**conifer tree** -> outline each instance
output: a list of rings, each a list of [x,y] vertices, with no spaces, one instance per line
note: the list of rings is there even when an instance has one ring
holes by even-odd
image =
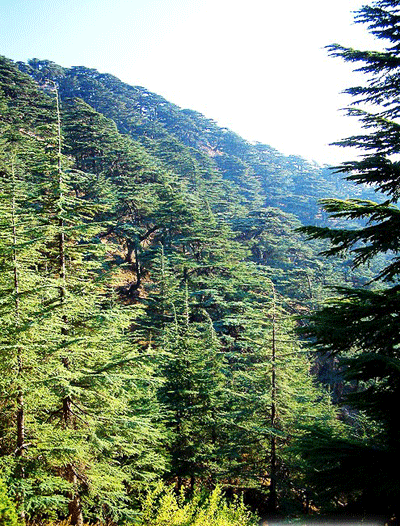
[[[267,509],[272,513],[284,508],[287,501],[293,499],[293,492],[302,489],[302,480],[295,480],[297,469],[289,451],[295,437],[301,434],[301,423],[311,423],[317,420],[332,421],[336,415],[329,402],[329,397],[315,385],[310,373],[311,363],[299,344],[294,332],[293,321],[284,308],[284,299],[276,293],[274,285],[262,269],[248,266],[246,276],[241,285],[246,292],[246,301],[242,303],[241,314],[236,318],[242,329],[236,325],[236,335],[226,340],[228,362],[227,387],[229,391],[228,435],[230,439],[230,460],[228,473],[244,487],[261,492]]]
[[[157,443],[157,429],[146,440],[143,431],[136,428],[135,421],[140,421],[143,428],[152,429],[151,416],[134,414],[139,408],[135,399],[140,399],[140,392],[149,380],[135,347],[131,348],[128,333],[131,316],[116,304],[111,287],[102,282],[103,275],[104,249],[98,238],[102,226],[93,220],[100,203],[89,203],[83,195],[76,195],[73,189],[74,172],[67,173],[62,164],[65,160],[62,154],[61,115],[56,89],[56,148],[52,158],[57,162],[50,176],[50,190],[44,200],[42,212],[47,224],[45,257],[46,269],[54,284],[49,299],[55,306],[47,322],[46,341],[50,343],[46,350],[47,360],[46,368],[41,370],[43,383],[49,392],[54,406],[46,408],[49,413],[46,439],[50,460],[70,485],[68,508],[72,524],[82,524],[84,503],[93,505],[97,499],[96,510],[103,509],[103,513],[116,517],[124,512],[128,482],[131,487],[152,476],[163,465],[151,445]],[[138,478],[132,473],[144,466],[149,456],[153,456],[153,466],[148,465]],[[49,375],[51,368],[57,374]]]
[[[9,399],[12,410],[4,410],[4,416],[9,415],[11,420],[9,428],[3,421],[4,429],[3,440],[10,440],[6,447],[9,452],[15,452],[15,477],[24,478],[24,456],[27,448],[26,431],[26,395],[30,393],[29,369],[35,361],[35,354],[32,343],[35,322],[33,318],[39,307],[35,297],[35,289],[42,285],[30,262],[37,260],[39,243],[38,233],[33,231],[40,226],[34,217],[31,205],[27,200],[27,196],[34,200],[34,192],[29,187],[29,175],[24,170],[23,162],[20,156],[28,144],[11,124],[1,126],[2,136],[0,148],[0,197],[1,203],[0,266],[1,270],[0,285],[0,309],[2,372],[1,390],[2,396]],[[24,507],[23,488],[18,490],[18,503],[21,516],[24,519]],[[2,109],[4,118],[10,117],[6,103]]]
[[[362,502],[366,511],[400,515],[397,474],[394,468],[398,463],[400,428],[396,408],[400,393],[398,320],[400,259],[399,252],[399,165],[396,155],[400,152],[398,116],[400,112],[398,78],[400,65],[399,4],[397,0],[379,0],[358,10],[355,21],[366,25],[382,47],[381,51],[366,51],[348,48],[335,44],[328,47],[330,53],[358,66],[358,70],[365,74],[366,84],[346,89],[355,99],[348,113],[360,120],[365,132],[341,141],[340,145],[361,150],[360,160],[350,161],[337,168],[337,172],[346,174],[347,179],[359,185],[369,185],[379,194],[378,202],[356,199],[342,201],[335,199],[322,200],[324,209],[332,218],[350,221],[355,219],[363,221],[361,226],[345,229],[308,227],[304,229],[311,237],[330,240],[330,248],[325,251],[326,256],[350,254],[355,267],[370,263],[379,255],[387,255],[374,279],[373,288],[338,288],[341,297],[332,300],[310,317],[310,326],[304,331],[315,339],[315,346],[319,351],[343,357],[343,367],[346,378],[358,384],[359,388],[347,397],[352,407],[363,412],[376,423],[374,434],[365,441],[356,440],[350,447],[333,438],[330,449],[336,444],[337,460],[326,464],[327,478],[331,472],[334,487],[340,492],[340,487],[362,492]],[[316,454],[322,455],[321,449],[316,445]]]
[[[0,277],[2,356],[0,388],[5,404],[1,424],[1,465],[12,490],[28,516],[45,516],[55,511],[66,516],[68,507],[72,522],[80,525],[90,511],[96,516],[128,518],[132,511],[132,498],[163,470],[152,364],[140,355],[138,346],[131,337],[129,328],[136,316],[131,307],[120,305],[117,301],[104,249],[99,237],[103,225],[93,219],[110,204],[100,192],[90,204],[84,185],[78,186],[87,174],[70,169],[74,160],[63,155],[61,116],[52,86],[50,93],[42,97],[39,110],[33,103],[25,121],[21,122],[12,102],[2,96],[2,142],[0,146],[1,186],[1,234],[0,245],[2,272]],[[7,64],[3,75],[14,75],[16,70]],[[34,129],[29,119],[31,112],[40,124]]]

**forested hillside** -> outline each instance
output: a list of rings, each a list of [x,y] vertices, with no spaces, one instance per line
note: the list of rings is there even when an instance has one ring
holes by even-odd
[[[179,181],[180,191],[201,196],[200,207],[208,206],[226,222],[239,244],[247,249],[246,259],[271,268],[277,283],[287,297],[294,296],[303,300],[311,299],[311,289],[315,289],[314,294],[323,292],[321,285],[349,279],[348,266],[340,270],[337,263],[333,264],[318,258],[319,246],[304,243],[304,238],[295,233],[295,229],[301,224],[326,225],[331,221],[318,204],[318,199],[331,196],[343,199],[353,197],[374,198],[376,193],[366,187],[358,188],[335,174],[327,167],[321,167],[298,157],[286,157],[267,145],[251,144],[227,129],[218,127],[213,121],[191,110],[183,110],[141,87],[133,87],[123,83],[113,76],[82,67],[66,69],[48,61],[33,59],[27,64],[19,63],[18,67],[36,80],[41,87],[56,82],[65,107],[77,106],[79,98],[98,113],[111,120],[125,140],[129,137],[140,151],[144,151],[158,171],[169,174]],[[79,152],[79,169],[94,172],[102,170],[107,154],[102,134],[110,135],[108,131],[98,132],[91,139],[91,150]],[[65,135],[66,141],[83,141],[82,137],[75,136]],[[89,128],[94,117],[87,116]],[[291,288],[283,289],[289,280]],[[80,125],[78,133],[86,133]],[[323,271],[317,260],[323,261]],[[67,134],[67,124],[62,133]],[[342,274],[332,276],[335,271]],[[280,280],[278,274],[286,276]]]
[[[366,185],[353,185],[328,169],[295,157],[285,157],[267,145],[250,143],[195,111],[182,109],[143,88],[126,85],[113,76],[82,67],[64,68],[48,61],[34,59],[25,65],[0,57],[0,372],[0,469],[22,521],[71,517],[71,524],[101,520],[120,523],[138,520],[140,498],[159,480],[189,492],[221,486],[229,496],[243,494],[246,502],[259,512],[284,515],[330,511],[340,500],[347,510],[359,495],[350,491],[324,491],[314,482],[315,458],[307,456],[311,428],[322,445],[327,435],[338,441],[355,440],[369,433],[371,421],[343,406],[342,395],[355,387],[344,387],[335,358],[323,356],[315,360],[295,331],[306,315],[332,293],[326,286],[366,286],[386,256],[377,254],[370,267],[353,268],[346,258],[327,260],[318,254],[327,247],[325,239],[308,240],[298,227],[310,225],[325,232],[327,226],[343,228],[343,219],[319,208],[318,199],[327,197],[371,199],[375,193]],[[350,228],[363,226],[363,215],[351,217]]]

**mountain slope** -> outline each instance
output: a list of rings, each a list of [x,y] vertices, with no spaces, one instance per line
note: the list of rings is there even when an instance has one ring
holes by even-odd
[[[182,109],[141,87],[127,85],[114,76],[83,67],[63,68],[49,61],[33,59],[28,64],[18,63],[19,68],[44,86],[50,82],[56,82],[64,101],[78,98],[116,124],[118,132],[132,139],[138,149],[139,144],[160,170],[172,174],[193,198],[195,193],[202,194],[200,207],[208,206],[228,223],[242,245],[251,251],[251,261],[274,268],[278,286],[288,297],[299,291],[301,300],[317,299],[322,290],[321,285],[347,280],[348,268],[341,269],[342,277],[335,276],[334,266],[337,272],[341,265],[334,263],[330,270],[320,268],[331,264],[317,258],[318,248],[304,242],[293,230],[300,224],[324,225],[328,219],[319,210],[318,199],[329,196],[345,198],[349,195],[370,198],[375,194],[372,190],[358,188],[333,174],[327,167],[321,167],[294,156],[286,157],[270,147],[259,143],[251,144],[226,128],[221,128],[213,121],[194,111]],[[277,222],[292,226],[284,232],[273,227]],[[308,268],[307,273],[297,271],[299,266]],[[248,225],[251,232],[242,233]],[[291,279],[296,283],[286,286]]]
[[[258,199],[257,205],[278,207],[286,212],[295,214],[303,223],[312,224],[320,222],[317,199],[331,195],[340,198],[360,194],[361,190],[334,175],[326,168],[320,167],[295,156],[284,156],[269,146],[258,143],[251,144],[226,128],[221,128],[213,121],[194,111],[180,108],[142,87],[130,86],[109,74],[101,74],[95,70],[82,67],[63,68],[51,62],[34,59],[27,64],[19,64],[20,69],[28,73],[40,83],[52,79],[58,83],[62,97],[79,97],[96,110],[116,122],[119,131],[141,142],[168,166],[183,176],[197,170],[203,173],[212,170],[217,170],[227,179],[239,185],[241,193],[250,200]],[[365,188],[363,195],[374,195]]]
[[[68,504],[78,524],[82,515],[129,520],[139,492],[159,475],[179,486],[220,484],[255,495],[272,509],[280,499],[294,502],[304,493],[301,470],[286,445],[303,432],[302,424],[318,419],[343,432],[327,394],[317,386],[309,373],[311,364],[294,335],[291,314],[305,312],[324,296],[323,285],[368,278],[368,272],[350,275],[345,260],[327,263],[316,255],[321,246],[306,242],[296,230],[303,220],[322,222],[315,199],[335,183],[334,177],[300,159],[284,157],[267,146],[250,144],[195,112],[180,109],[142,88],[130,87],[111,76],[81,67],[66,69],[46,61],[32,61],[27,65],[0,58],[0,183],[1,187],[0,288],[0,351],[5,358],[0,367],[0,457],[19,503],[35,516],[56,510],[62,516]],[[346,192],[347,185],[339,184],[337,192]]]

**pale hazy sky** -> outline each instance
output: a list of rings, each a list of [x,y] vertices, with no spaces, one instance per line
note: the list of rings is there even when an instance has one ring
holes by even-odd
[[[327,145],[356,132],[356,122],[339,111],[349,101],[340,91],[357,82],[350,66],[328,56],[324,46],[334,42],[357,48],[373,48],[378,46],[362,26],[353,24],[352,12],[365,3],[361,0],[241,0],[0,0],[0,54],[12,59],[25,61],[30,58],[48,59],[66,67],[82,65],[115,75],[129,84],[143,86],[180,106],[198,111],[249,140],[266,143],[286,154],[295,154],[320,163],[334,163],[356,154]]]

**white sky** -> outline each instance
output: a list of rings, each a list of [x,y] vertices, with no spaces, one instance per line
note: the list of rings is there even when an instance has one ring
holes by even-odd
[[[143,86],[180,106],[198,111],[249,140],[266,143],[285,154],[295,154],[320,163],[336,163],[346,158],[353,158],[356,153],[327,145],[356,132],[356,122],[338,111],[349,102],[341,91],[357,82],[350,66],[328,56],[324,46],[334,42],[353,47],[374,49],[377,45],[362,26],[353,24],[352,12],[365,3],[361,0],[241,0],[0,0],[0,53],[14,60],[26,60],[33,57],[51,60],[63,66],[81,65],[113,74],[129,84]]]

